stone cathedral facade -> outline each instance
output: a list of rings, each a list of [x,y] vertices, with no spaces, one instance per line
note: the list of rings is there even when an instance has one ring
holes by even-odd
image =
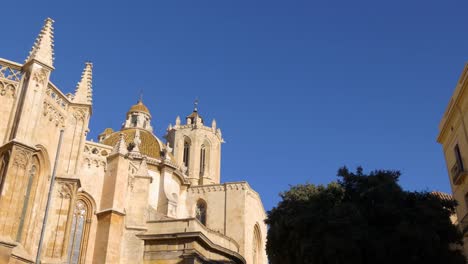
[[[0,263],[34,263],[39,255],[40,263],[161,263],[176,264],[201,263],[230,263],[267,264],[265,246],[266,240],[265,212],[259,195],[245,182],[221,183],[220,170],[222,135],[214,120],[208,125],[196,108],[183,119],[177,117],[175,123],[168,126],[165,143],[153,133],[151,113],[141,100],[121,115],[123,126],[115,130],[108,128],[94,141],[87,139],[88,126],[92,113],[92,64],[87,62],[74,93],[66,94],[49,80],[54,71],[53,56],[53,20],[47,19],[26,61],[22,64],[0,58]],[[51,200],[48,204],[49,189],[52,184]],[[47,225],[42,228],[45,217]]]

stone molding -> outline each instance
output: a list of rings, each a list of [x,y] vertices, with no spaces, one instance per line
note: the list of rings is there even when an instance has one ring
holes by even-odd
[[[239,254],[240,246],[235,240],[219,232],[210,229],[203,225],[195,218],[187,218],[183,219],[173,219],[165,220],[147,221],[148,227],[148,232],[136,235],[143,240],[166,240],[171,239],[192,238],[208,246],[213,251],[230,257],[231,259],[233,256],[237,263],[246,263],[244,258]]]
[[[266,211],[264,207],[259,194],[254,190],[251,187],[246,181],[242,181],[238,182],[229,182],[225,183],[208,185],[204,185],[190,186],[187,190],[192,194],[200,194],[212,192],[223,192],[227,190],[246,190],[248,195],[259,201],[263,210],[264,214],[266,214]]]
[[[192,193],[198,193],[217,192],[222,192],[228,190],[250,190],[254,192],[250,187],[247,182],[243,181],[241,182],[234,182],[218,184],[206,185],[190,186],[188,190]]]
[[[221,130],[218,127],[217,129],[215,128],[202,125],[194,124],[186,124],[184,125],[177,125],[171,126],[169,127],[171,128],[167,129],[167,133],[168,133],[172,130],[189,129],[199,129],[211,132],[215,134],[221,142],[223,142]]]
[[[160,234],[155,235],[149,234],[140,234],[136,235],[143,240],[169,240],[174,239],[176,240],[186,238],[192,238],[204,244],[214,251],[229,258],[234,258],[234,261],[239,264],[245,264],[247,263],[243,256],[238,253],[225,248],[214,243],[204,234],[201,232],[180,232],[182,233]],[[198,255],[203,256],[202,254],[198,253]]]
[[[96,212],[96,216],[99,216],[103,214],[109,213],[113,213],[121,216],[125,216],[126,214],[126,213],[117,209],[113,208],[110,208],[106,209]]]

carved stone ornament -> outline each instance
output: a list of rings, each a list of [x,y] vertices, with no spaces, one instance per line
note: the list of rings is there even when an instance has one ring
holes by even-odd
[[[86,117],[86,112],[81,109],[77,109],[77,110],[73,112],[73,115],[77,121],[84,121]]]
[[[48,119],[51,123],[52,121],[56,126],[60,125],[63,126],[65,121],[64,116],[53,106],[49,103],[45,101],[43,103],[43,114],[46,118],[48,115]]]
[[[0,81],[0,96],[5,96],[15,98],[16,94],[16,85],[15,85],[8,83],[4,83]]]
[[[44,85],[47,79],[47,72],[45,69],[41,69],[33,72],[33,77],[32,79],[35,83],[35,87],[38,88]]]
[[[13,159],[13,165],[17,167],[25,169],[28,163],[29,157],[29,155],[27,151],[23,150],[20,150],[16,152]]]
[[[59,183],[58,188],[58,193],[60,198],[69,199],[72,197],[72,186],[68,185],[70,184],[63,183]]]

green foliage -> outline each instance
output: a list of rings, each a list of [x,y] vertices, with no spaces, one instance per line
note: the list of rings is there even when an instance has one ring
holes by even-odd
[[[267,253],[271,264],[364,264],[368,263],[391,264],[399,263],[426,264],[461,264],[466,262],[459,249],[462,244],[462,235],[452,223],[449,218],[455,211],[456,202],[444,200],[427,192],[405,192],[398,184],[400,173],[396,171],[378,170],[365,175],[360,167],[354,174],[345,167],[338,170],[339,181],[326,186],[307,184],[293,186],[287,191],[280,194],[282,201],[269,212],[266,222],[269,226],[267,244]]]

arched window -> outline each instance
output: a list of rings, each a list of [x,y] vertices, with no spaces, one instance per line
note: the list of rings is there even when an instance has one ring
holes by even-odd
[[[187,169],[189,168],[190,148],[190,142],[186,140],[185,142],[184,140],[184,144],[183,161],[184,165],[188,168]]]
[[[200,199],[197,203],[196,208],[196,218],[204,225],[206,225],[207,213],[207,206],[205,201],[201,200]]]
[[[131,123],[133,127],[137,127],[138,120],[138,116],[134,114],[131,116]]]
[[[84,257],[85,258],[88,235],[91,221],[92,213],[92,203],[83,196],[78,198],[75,204],[69,238],[68,251],[68,263],[72,264],[85,263]]]
[[[203,176],[205,174],[206,162],[206,149],[205,145],[203,145],[201,146],[200,155],[200,176]]]
[[[261,264],[261,255],[262,257],[261,251],[262,247],[261,246],[261,235],[259,227],[257,223],[254,227],[252,247],[252,254],[253,264]]]

